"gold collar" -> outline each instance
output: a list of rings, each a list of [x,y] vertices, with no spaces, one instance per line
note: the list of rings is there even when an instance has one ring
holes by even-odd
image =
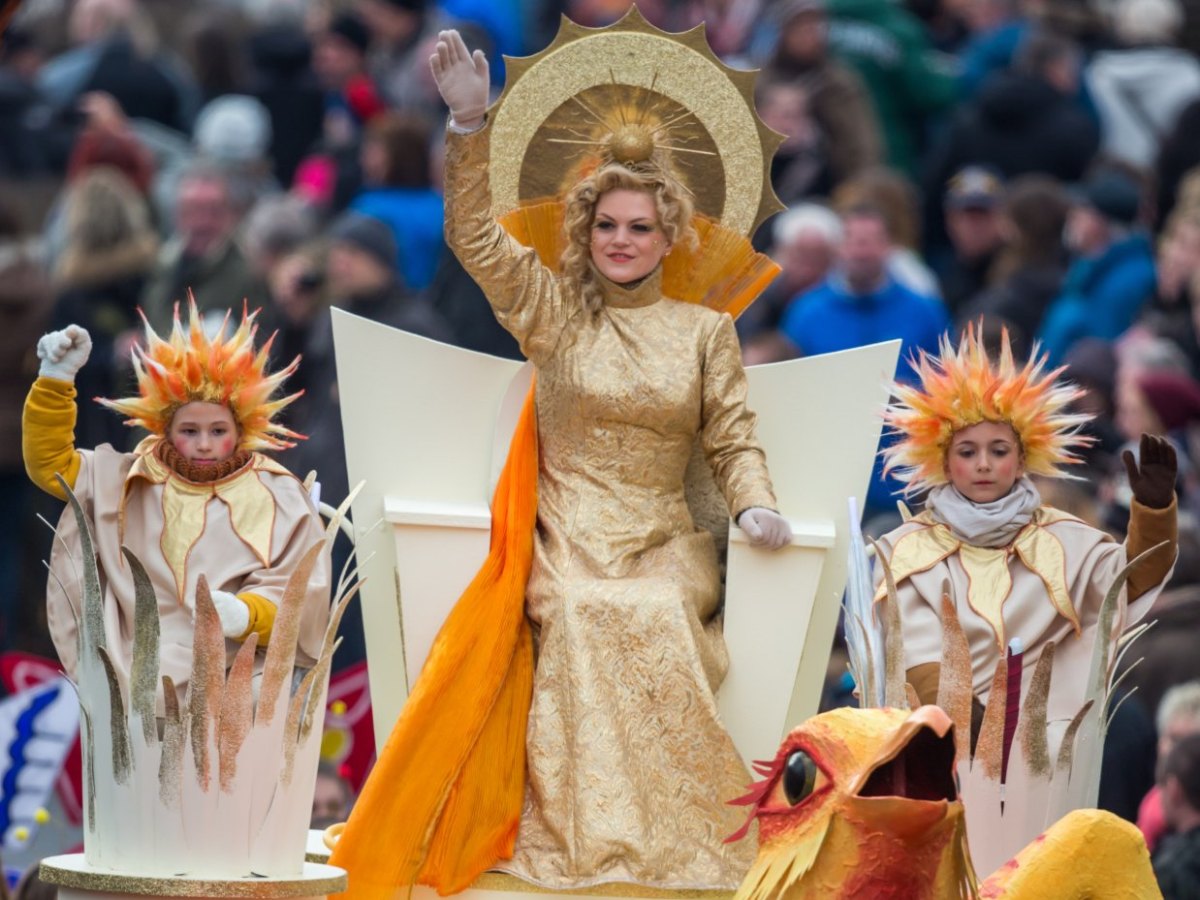
[[[947,526],[937,523],[925,512],[913,518],[911,522],[922,526],[903,535],[896,543],[889,562],[897,585],[914,575],[928,570],[938,563],[956,553],[968,577],[968,605],[993,628],[1001,654],[1007,645],[1001,608],[1013,589],[1009,561],[1015,553],[1025,566],[1043,581],[1051,602],[1059,614],[1070,621],[1077,634],[1081,631],[1080,621],[1066,586],[1065,552],[1060,541],[1045,526],[1076,518],[1049,507],[1038,507],[1028,525],[1022,529],[1008,546],[997,548],[975,547],[955,537]],[[886,582],[881,582],[875,596],[876,603],[886,598]]]
[[[662,265],[658,266],[644,278],[630,286],[622,285],[612,281],[602,274],[593,264],[589,263],[593,275],[602,293],[606,307],[625,308],[639,308],[652,305],[662,299]]]
[[[184,603],[188,556],[205,529],[208,503],[217,498],[227,506],[234,533],[256,556],[264,567],[270,566],[272,537],[276,511],[274,497],[258,475],[262,472],[286,475],[290,474],[282,465],[258,453],[254,453],[246,465],[224,478],[204,483],[188,481],[165,464],[154,450],[161,438],[151,436],[141,442],[135,450],[136,458],[127,476],[118,515],[120,542],[124,543],[126,499],[135,480],[163,486],[162,499],[163,526],[160,541],[161,550],[175,578],[177,601]]]

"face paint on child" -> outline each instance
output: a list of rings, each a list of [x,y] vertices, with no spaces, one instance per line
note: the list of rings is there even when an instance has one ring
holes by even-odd
[[[1005,497],[1023,474],[1023,461],[1018,440],[1013,428],[1007,423],[982,422],[959,430],[953,435],[946,459],[946,474],[954,488],[971,502],[986,503]]]
[[[198,463],[219,463],[231,457],[237,449],[239,434],[232,412],[228,407],[220,404],[197,401],[182,405],[174,414],[167,436],[176,450],[187,460]]]

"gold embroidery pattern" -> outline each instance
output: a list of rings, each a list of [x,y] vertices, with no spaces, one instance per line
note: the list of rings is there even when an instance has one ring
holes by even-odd
[[[719,576],[711,535],[694,527],[684,493],[684,473],[698,437],[729,507],[775,506],[762,454],[754,436],[755,417],[745,408],[746,383],[732,321],[704,308],[662,299],[658,272],[630,291],[604,283],[606,306],[593,316],[562,292],[556,278],[490,219],[487,185],[487,129],[468,136],[447,135],[447,239],[488,296],[498,317],[538,366],[537,407],[541,455],[534,563],[526,594],[528,616],[541,628],[527,743],[528,787],[513,858],[501,868],[535,883],[557,889],[620,881],[670,888],[735,887],[755,855],[752,840],[723,844],[745,818],[726,802],[743,792],[749,776],[718,715],[713,691],[728,665],[717,619]]]

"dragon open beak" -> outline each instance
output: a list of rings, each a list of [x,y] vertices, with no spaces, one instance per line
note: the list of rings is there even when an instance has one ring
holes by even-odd
[[[852,796],[867,798],[895,797],[923,801],[955,801],[959,797],[955,775],[955,748],[952,721],[939,707],[928,705],[916,710],[901,724],[884,744],[872,765],[866,768],[850,792]]]

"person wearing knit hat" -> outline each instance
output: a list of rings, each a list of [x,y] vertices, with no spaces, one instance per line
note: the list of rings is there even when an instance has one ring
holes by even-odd
[[[1143,399],[1142,414],[1148,417],[1148,426],[1145,430],[1167,435],[1185,428],[1191,423],[1200,420],[1200,384],[1185,374],[1169,371],[1148,371],[1136,377],[1134,384]]]
[[[427,0],[355,0],[354,9],[361,15],[371,34],[372,44],[368,65],[371,74],[390,106],[407,110],[413,108],[422,92],[418,83],[423,76],[423,53],[418,49],[430,38],[438,17],[427,12]]]
[[[358,16],[352,13],[340,13],[332,19],[327,30],[328,35],[340,38],[353,47],[360,54],[365,54],[369,47],[371,38],[370,33],[364,21]]]
[[[450,340],[449,329],[439,315],[429,306],[411,294],[400,275],[398,265],[398,248],[391,231],[383,221],[355,212],[347,212],[334,221],[327,232],[330,244],[328,259],[328,281],[333,304],[358,315],[434,339]]]
[[[327,295],[330,305],[363,318],[439,341],[453,342],[453,332],[445,320],[423,297],[413,294],[400,278],[397,262],[397,246],[389,228],[382,221],[354,212],[347,212],[336,218],[326,232],[329,245],[325,271]],[[313,322],[305,346],[306,387],[319,408],[313,415],[312,438],[294,452],[290,463],[299,470],[319,463],[324,471],[322,493],[334,502],[346,496],[348,489],[334,354],[331,316],[323,311]]]
[[[193,131],[193,141],[199,155],[216,163],[240,165],[262,162],[266,157],[272,140],[272,127],[268,111],[256,98],[244,95],[229,94],[214,99],[203,107],[197,117]]]
[[[397,245],[390,229],[380,220],[360,213],[348,212],[339,217],[329,228],[328,235],[331,243],[347,245],[369,256],[385,268],[392,268],[397,264],[398,250]]]
[[[352,13],[343,13],[334,17],[324,32],[315,37],[313,70],[327,93],[326,104],[327,119],[326,138],[339,145],[348,143],[364,124],[386,108],[367,70],[366,59],[371,42],[371,34],[363,19]]]
[[[1081,394],[1074,402],[1077,410],[1093,417],[1081,427],[1081,433],[1095,440],[1091,445],[1079,449],[1087,467],[1107,467],[1110,461],[1116,461],[1125,438],[1114,422],[1117,358],[1112,342],[1094,338],[1083,338],[1074,345],[1064,359],[1067,377],[1080,388]]]

